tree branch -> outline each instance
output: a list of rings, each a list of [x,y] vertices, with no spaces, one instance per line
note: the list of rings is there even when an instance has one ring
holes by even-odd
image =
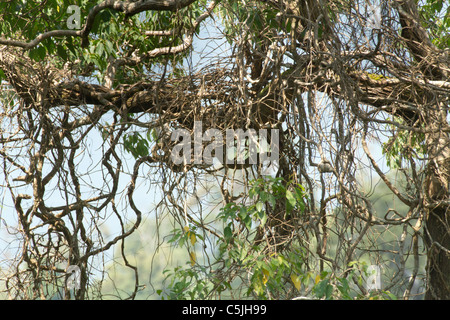
[[[20,47],[26,50],[29,50],[35,47],[44,40],[53,37],[82,37],[82,46],[88,46],[88,36],[94,23],[97,14],[106,9],[113,9],[125,13],[126,17],[129,17],[144,11],[154,10],[157,11],[176,11],[188,6],[197,0],[142,0],[135,2],[112,0],[106,0],[92,8],[87,17],[84,26],[81,30],[53,30],[41,34],[34,39],[28,42],[23,41],[0,38],[0,44],[17,47]]]

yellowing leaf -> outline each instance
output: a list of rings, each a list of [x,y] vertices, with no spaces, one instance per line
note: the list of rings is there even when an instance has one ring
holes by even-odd
[[[191,244],[194,245],[195,245],[196,241],[198,240],[196,240],[196,236],[193,232],[190,237]]]
[[[321,279],[320,275],[317,275],[315,278],[315,284],[318,284],[319,283]]]
[[[270,274],[270,273],[267,269],[263,268],[262,268],[263,276],[263,284],[265,285],[267,282],[269,278]]]
[[[189,232],[189,226],[185,226],[184,228],[185,232]]]
[[[292,274],[291,275],[291,279],[294,285],[297,290],[300,290],[301,286],[301,284],[300,277],[298,275]]]
[[[191,252],[190,255],[190,260],[191,266],[194,266],[196,262],[196,256],[195,252]]]

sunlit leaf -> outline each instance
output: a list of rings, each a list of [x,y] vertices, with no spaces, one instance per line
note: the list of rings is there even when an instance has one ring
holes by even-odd
[[[315,284],[318,284],[319,283],[321,279],[320,275],[317,275],[315,278]]]
[[[295,274],[291,274],[291,279],[293,283],[295,288],[298,290],[300,290],[301,286],[301,280],[299,276]]]
[[[195,245],[196,241],[197,241],[196,236],[193,232],[190,237],[191,244],[194,245]]]
[[[194,266],[196,262],[196,253],[194,252],[190,252],[190,260],[191,266]]]
[[[258,202],[257,201],[256,206],[257,211],[262,211],[263,207],[263,203],[262,202]]]
[[[264,268],[262,268],[263,276],[263,284],[265,285],[267,282],[270,276],[270,274],[269,270],[268,270]]]
[[[290,190],[286,190],[286,198],[293,208],[295,206],[297,201],[294,196]]]

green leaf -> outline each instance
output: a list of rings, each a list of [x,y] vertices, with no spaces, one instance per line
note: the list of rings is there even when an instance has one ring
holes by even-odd
[[[243,206],[239,208],[239,215],[238,213],[239,218],[243,220],[247,217],[248,217],[247,207]]]
[[[297,202],[296,198],[294,196],[290,190],[286,190],[286,198],[291,205],[292,207],[296,207],[295,206]]]
[[[241,252],[240,253],[240,259],[241,261],[245,259],[248,255],[248,252],[246,248],[242,248]]]
[[[325,279],[321,281],[314,287],[314,291],[315,293],[318,298],[323,298],[324,296],[327,300],[328,299],[331,297],[333,288],[329,283],[329,279]]]
[[[349,296],[350,287],[347,279],[345,278],[342,278],[338,279],[341,285],[337,285],[337,287],[339,291],[342,295],[344,299],[351,299],[350,294]]]
[[[256,208],[258,212],[262,211],[263,209],[263,202],[257,202],[256,204]]]
[[[268,194],[268,199],[267,199],[268,201],[271,205],[273,208],[276,204],[276,197],[274,195],[270,194]]]
[[[258,214],[260,220],[261,226],[264,226],[267,221],[268,216],[267,216],[266,212],[262,211],[259,211]]]
[[[104,51],[104,44],[100,42],[98,42],[96,47],[95,48],[95,53],[100,56],[102,56]]]
[[[397,297],[395,295],[388,291],[389,292],[386,292],[390,299],[393,300],[397,300]]]
[[[67,51],[62,45],[58,45],[57,48],[57,52],[58,56],[64,60],[67,60]]]
[[[114,53],[114,49],[113,45],[110,41],[106,40],[105,43],[105,52],[109,55],[113,54]]]
[[[257,188],[251,188],[249,191],[249,197],[253,199],[257,194]]]
[[[30,50],[29,54],[30,58],[36,61],[39,61],[43,60],[46,56],[47,51],[46,50],[44,46],[38,46]]]
[[[245,227],[249,230],[251,229],[252,221],[251,217],[247,215],[243,220]]]
[[[224,235],[225,239],[229,240],[230,239],[232,238],[232,231],[230,227],[231,226],[226,226],[224,229]]]

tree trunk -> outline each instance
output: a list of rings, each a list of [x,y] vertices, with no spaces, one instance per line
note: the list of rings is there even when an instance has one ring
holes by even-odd
[[[425,299],[450,299],[450,216],[449,193],[450,159],[450,139],[448,131],[449,126],[447,118],[448,114],[448,105],[444,102],[440,104],[436,101],[436,95],[429,93],[423,93],[419,95],[424,99],[425,110],[421,115],[424,126],[428,131],[425,135],[428,160],[424,190],[426,213],[424,236],[428,254],[427,267],[427,288]],[[422,74],[429,80],[448,80],[448,59],[438,59],[439,51],[432,42],[427,32],[421,24],[421,19],[415,0],[399,0],[394,3],[398,10],[403,37],[407,46]]]
[[[449,252],[450,244],[450,234],[449,229],[450,221],[449,217],[450,208],[448,205],[440,208],[429,210],[426,225],[426,240],[428,252],[427,272],[428,276],[428,284],[425,299],[428,300],[450,300],[450,256]]]
[[[431,122],[430,128],[434,131],[426,135],[426,141],[428,148],[429,163],[428,163],[425,194],[427,197],[427,206],[425,232],[425,240],[428,258],[427,263],[427,275],[428,279],[427,288],[425,299],[436,300],[445,300],[450,299],[450,216],[449,193],[450,157],[450,138],[447,132],[442,131],[443,127],[448,127],[446,113],[438,110],[434,116],[430,117]]]

